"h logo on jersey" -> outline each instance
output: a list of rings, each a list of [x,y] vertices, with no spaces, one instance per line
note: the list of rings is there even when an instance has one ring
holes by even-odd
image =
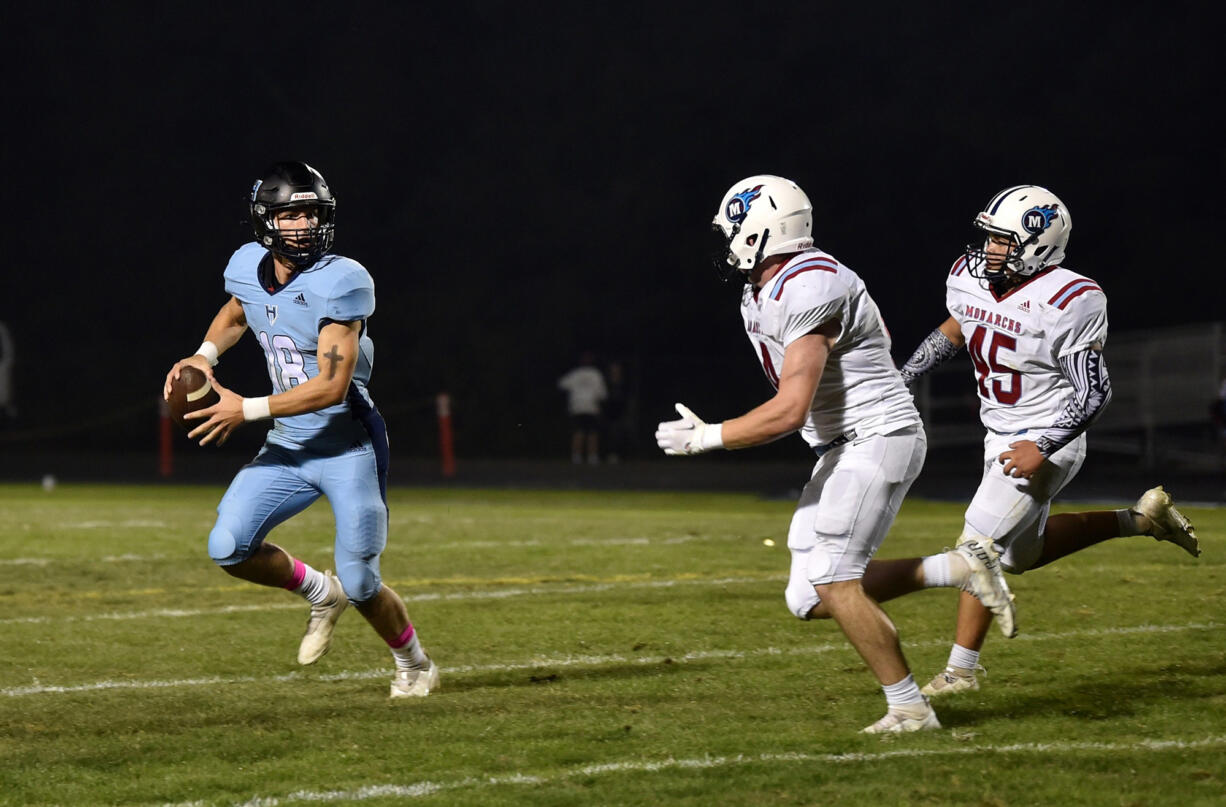
[[[265,308],[267,317],[270,325],[274,325],[278,315],[278,308],[276,305],[266,304]]]
[[[745,190],[733,196],[727,203],[725,214],[729,221],[735,224],[740,224],[746,217],[753,201],[760,197],[763,185],[759,185]]]
[[[1030,233],[1038,233],[1048,228],[1058,211],[1055,204],[1043,206],[1036,206],[1025,212],[1022,218],[1022,224],[1025,230]]]

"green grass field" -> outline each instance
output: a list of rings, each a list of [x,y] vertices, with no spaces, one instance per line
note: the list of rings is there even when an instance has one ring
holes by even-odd
[[[308,608],[294,594],[238,582],[212,566],[204,547],[221,489],[62,486],[49,494],[33,486],[0,488],[0,804],[282,805],[316,803],[508,805],[737,804],[1221,805],[1226,797],[1226,511],[1188,508],[1206,550],[1199,561],[1146,537],[1111,542],[1013,580],[1022,635],[1009,642],[993,632],[982,659],[989,672],[981,691],[937,703],[944,731],[884,739],[857,734],[885,710],[879,688],[832,622],[802,623],[789,615],[781,598],[788,561],[784,538],[792,504],[735,495],[392,490],[391,542],[383,560],[384,579],[404,596],[419,633],[443,671],[442,690],[418,702],[389,702],[390,655],[354,609],[345,612],[330,654],[313,668],[298,668],[294,658]],[[952,632],[956,591],[925,591],[887,604],[921,684],[944,665]],[[906,505],[880,557],[927,554],[955,541],[962,519],[958,505],[913,501]],[[321,503],[272,533],[272,539],[319,568],[331,567],[332,513]]]

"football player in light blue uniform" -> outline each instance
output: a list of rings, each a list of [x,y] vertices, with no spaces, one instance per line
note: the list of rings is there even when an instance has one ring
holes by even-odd
[[[389,453],[385,426],[367,391],[375,352],[365,324],[375,310],[374,282],[359,262],[329,253],[334,234],[335,199],[320,173],[303,162],[274,164],[251,191],[250,215],[257,241],[238,248],[225,270],[225,289],[232,296],[215,317],[198,352],[176,364],[167,375],[164,396],[182,367],[191,364],[204,372],[221,397],[218,404],[187,416],[200,420],[188,436],[220,444],[243,422],[275,419],[260,454],[237,474],[218,507],[218,518],[207,543],[209,554],[227,573],[244,580],[292,590],[311,602],[310,618],[297,655],[300,664],[312,664],[328,651],[337,619],[351,601],[391,648],[396,665],[390,691],[392,698],[425,696],[439,685],[438,668],[424,652],[400,596],[381,582],[378,562],[387,538],[386,478]],[[309,506],[322,495],[331,502],[337,527],[334,554],[337,573],[317,571],[264,538],[272,528]],[[245,399],[219,384],[212,373],[219,355],[235,345],[249,327],[267,358],[273,395]]]

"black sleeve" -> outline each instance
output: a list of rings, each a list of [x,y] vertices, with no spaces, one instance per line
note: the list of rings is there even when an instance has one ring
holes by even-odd
[[[1089,348],[1059,359],[1062,371],[1074,388],[1074,394],[1059,418],[1034,442],[1044,456],[1050,456],[1086,430],[1105,408],[1110,401],[1112,393],[1110,381],[1102,351]]]
[[[909,389],[917,379],[935,368],[956,354],[961,349],[954,345],[944,333],[938,328],[930,333],[919,345],[900,371],[906,385]]]

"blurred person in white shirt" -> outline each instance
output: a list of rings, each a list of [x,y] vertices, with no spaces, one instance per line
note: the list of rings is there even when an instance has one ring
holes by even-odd
[[[608,394],[603,374],[596,366],[594,354],[586,350],[581,356],[579,364],[560,378],[557,383],[558,389],[567,392],[567,409],[572,427],[571,454],[572,462],[578,464],[583,462],[585,449],[588,463],[593,464],[599,463],[600,418],[602,405]]]

